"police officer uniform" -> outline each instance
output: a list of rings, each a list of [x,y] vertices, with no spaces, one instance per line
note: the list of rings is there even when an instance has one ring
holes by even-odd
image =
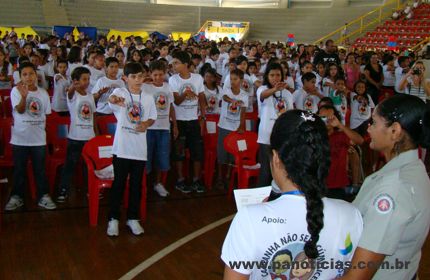
[[[364,224],[364,229],[358,247],[377,253],[386,255],[384,262],[388,262],[388,266],[379,268],[373,279],[402,279],[409,280],[414,278],[417,272],[421,256],[421,249],[426,239],[430,224],[430,181],[423,163],[418,156],[418,150],[411,150],[402,153],[391,160],[379,171],[367,177],[358,195],[353,203],[362,213]]]

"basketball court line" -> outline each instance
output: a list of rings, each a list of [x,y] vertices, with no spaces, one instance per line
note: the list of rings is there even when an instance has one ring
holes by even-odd
[[[146,269],[163,258],[183,245],[204,234],[207,232],[232,220],[235,215],[234,214],[214,222],[198,230],[193,232],[182,238],[169,245],[155,254],[144,261],[122,276],[119,280],[130,280],[137,276]]]

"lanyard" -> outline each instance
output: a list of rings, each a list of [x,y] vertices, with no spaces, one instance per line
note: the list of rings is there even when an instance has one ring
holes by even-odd
[[[142,95],[140,91],[139,96],[139,105],[138,103],[139,109],[138,114],[139,116],[139,120],[141,117],[141,97]],[[133,108],[134,104],[134,101],[132,95],[128,89],[127,90],[128,92],[131,100],[132,106]]]
[[[282,195],[303,195],[304,193],[302,191],[298,190],[294,190],[294,191],[283,192]]]

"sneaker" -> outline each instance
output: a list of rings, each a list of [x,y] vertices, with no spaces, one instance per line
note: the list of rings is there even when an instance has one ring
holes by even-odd
[[[139,220],[128,220],[126,224],[130,229],[134,235],[140,235],[144,233],[144,229],[142,227],[139,222]]]
[[[186,193],[191,193],[192,191],[192,190],[189,185],[188,187],[185,183],[185,181],[178,181],[175,186],[175,188],[183,193],[188,194]]]
[[[47,194],[46,194],[39,200],[38,205],[39,206],[46,209],[51,210],[56,209],[56,204],[52,201],[51,197]]]
[[[169,193],[161,183],[159,183],[154,186],[154,190],[157,192],[160,197],[165,197],[169,195]]]
[[[68,196],[67,191],[66,189],[61,189],[59,194],[56,199],[57,202],[59,203],[63,203],[67,200]]]
[[[118,220],[114,219],[112,219],[108,222],[107,235],[112,237],[113,236],[119,236]]]
[[[206,191],[204,185],[200,182],[202,181],[198,180],[194,182],[192,186],[193,190],[197,192],[198,193],[204,193]]]
[[[5,210],[8,211],[12,211],[17,209],[18,208],[23,206],[24,204],[22,198],[16,195],[13,195],[8,202],[5,207]]]

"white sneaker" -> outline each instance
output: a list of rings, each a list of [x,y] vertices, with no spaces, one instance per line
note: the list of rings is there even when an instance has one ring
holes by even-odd
[[[14,196],[11,196],[9,201],[8,202],[5,207],[5,210],[10,211],[16,210],[18,208],[24,205],[22,198],[16,195],[12,195]]]
[[[56,209],[56,205],[53,201],[49,195],[50,194],[46,194],[39,200],[38,205],[39,206],[49,210]]]
[[[161,183],[159,183],[154,186],[154,191],[156,191],[157,192],[159,196],[163,197],[167,197],[169,194],[169,193]]]
[[[128,220],[126,224],[131,230],[134,235],[142,235],[140,234],[144,233],[144,229],[142,227],[139,222],[139,220]]]
[[[113,236],[119,236],[118,221],[119,220],[113,219],[112,219],[108,222],[107,235],[112,237]]]

